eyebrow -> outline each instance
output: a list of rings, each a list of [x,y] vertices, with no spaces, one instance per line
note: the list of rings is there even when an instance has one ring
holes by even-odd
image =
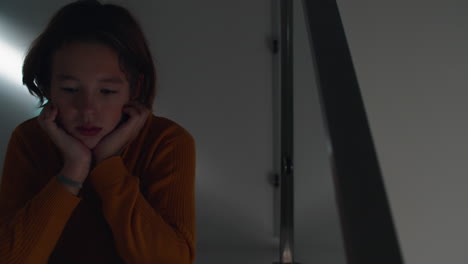
[[[100,79],[97,81],[103,83],[120,84],[124,84],[124,81],[119,77],[108,77]],[[56,75],[57,80],[62,81],[75,81],[79,82],[79,80],[73,76],[65,74],[61,74],[61,73]]]

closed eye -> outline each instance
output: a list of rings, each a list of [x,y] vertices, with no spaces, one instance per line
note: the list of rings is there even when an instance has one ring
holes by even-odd
[[[103,89],[102,88],[101,93],[106,94],[114,94],[118,92],[116,91],[107,89]]]
[[[78,91],[79,90],[75,88],[71,88],[65,87],[60,89],[62,89],[62,90],[68,93],[74,93]]]
[[[60,89],[68,93],[74,93],[78,92],[78,89],[76,88],[75,88],[64,87]],[[109,94],[114,94],[118,92],[114,90],[105,89],[101,89],[101,93],[104,94],[108,95]]]

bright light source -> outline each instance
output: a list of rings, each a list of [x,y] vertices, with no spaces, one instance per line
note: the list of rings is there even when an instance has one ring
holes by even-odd
[[[22,86],[22,65],[23,61],[24,53],[12,47],[0,39],[0,76],[4,79],[8,80],[10,82],[15,86]]]
[[[13,24],[1,18],[0,25],[0,85],[0,95],[3,100],[7,100],[15,104],[24,111],[26,109],[30,109],[32,116],[36,116],[41,109],[37,109],[38,103],[38,99],[31,95],[26,87],[22,83],[22,67],[27,48],[26,44],[29,44],[31,40],[25,35],[23,30],[19,29]]]

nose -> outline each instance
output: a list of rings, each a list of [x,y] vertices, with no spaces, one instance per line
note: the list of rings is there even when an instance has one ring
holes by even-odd
[[[95,112],[96,108],[96,102],[95,98],[92,94],[86,93],[82,93],[81,95],[76,98],[75,104],[76,108],[80,113],[85,114],[90,114]]]

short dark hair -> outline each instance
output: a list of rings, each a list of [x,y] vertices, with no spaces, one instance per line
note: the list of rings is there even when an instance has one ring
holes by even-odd
[[[52,58],[55,51],[64,45],[75,42],[92,42],[105,44],[110,47],[118,54],[120,67],[129,81],[131,92],[135,93],[135,86],[140,85],[139,93],[135,98],[151,110],[156,93],[156,74],[153,59],[142,30],[140,26],[127,9],[113,4],[103,4],[94,0],[81,0],[69,4],[61,8],[52,18],[46,28],[33,42],[25,58],[23,66],[23,84],[27,86],[29,92],[40,99],[40,107],[44,107],[44,101],[49,99],[50,91]]]

